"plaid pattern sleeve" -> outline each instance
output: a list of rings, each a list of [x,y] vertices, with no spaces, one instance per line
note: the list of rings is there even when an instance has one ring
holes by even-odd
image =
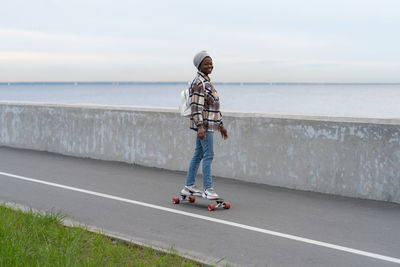
[[[205,97],[205,89],[201,80],[197,79],[196,80],[192,85],[192,93],[191,97],[192,101],[191,104],[191,120],[196,128],[203,124],[203,116]]]
[[[190,125],[191,129],[197,130],[200,125],[203,125],[206,131],[218,131],[220,126],[223,125],[222,119],[222,115],[220,111],[220,104],[218,94],[214,87],[210,82],[209,77],[200,72],[199,71],[196,77],[191,86],[190,94],[192,99],[191,106],[191,112],[192,110]]]

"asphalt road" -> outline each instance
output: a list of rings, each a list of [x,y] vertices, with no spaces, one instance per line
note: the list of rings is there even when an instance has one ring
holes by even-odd
[[[206,261],[220,264],[231,263],[241,266],[400,266],[400,204],[356,199],[286,189],[242,182],[218,177],[214,177],[214,185],[218,193],[232,204],[230,210],[221,209],[211,212],[207,210],[208,200],[197,199],[195,203],[172,204],[172,198],[177,196],[184,183],[185,173],[144,167],[121,163],[71,157],[48,153],[0,147],[0,201],[16,203],[42,210],[61,211],[76,221],[141,242],[164,248],[174,247],[178,251],[192,255]],[[200,177],[197,182],[201,185]]]

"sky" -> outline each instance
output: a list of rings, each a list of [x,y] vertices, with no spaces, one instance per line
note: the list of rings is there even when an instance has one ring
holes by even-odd
[[[0,82],[51,81],[190,81],[196,72],[192,62],[194,54],[206,49],[214,60],[214,70],[211,77],[214,81],[227,82],[374,82],[390,83],[400,82],[400,0],[278,0],[248,1],[206,0],[201,1],[155,0],[138,1],[106,0],[1,0],[0,31]]]

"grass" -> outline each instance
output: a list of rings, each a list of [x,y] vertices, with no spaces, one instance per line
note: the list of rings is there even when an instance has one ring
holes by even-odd
[[[165,253],[154,250],[148,247],[142,247],[132,244],[128,244],[100,234],[90,232],[81,227],[65,227],[62,222],[65,217],[59,213],[36,213],[32,211],[24,212],[20,210],[14,210],[0,204],[0,266],[114,266],[202,266],[202,264],[180,257],[171,249],[171,253]]]

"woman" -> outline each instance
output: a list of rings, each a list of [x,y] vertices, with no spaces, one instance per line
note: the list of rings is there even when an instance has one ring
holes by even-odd
[[[218,94],[211,82],[209,76],[213,69],[212,59],[206,51],[201,51],[195,55],[193,62],[198,71],[195,78],[192,83],[190,89],[190,96],[192,100],[191,107],[191,111],[190,128],[197,132],[196,145],[193,157],[190,163],[189,169],[187,174],[185,187],[180,191],[184,195],[201,195],[205,198],[212,199],[220,198],[212,186],[211,166],[214,154],[213,149],[213,137],[215,131],[220,131],[222,138],[227,140],[228,136],[227,131],[223,125]],[[195,180],[201,159],[202,161],[203,191],[197,188],[195,184]]]

